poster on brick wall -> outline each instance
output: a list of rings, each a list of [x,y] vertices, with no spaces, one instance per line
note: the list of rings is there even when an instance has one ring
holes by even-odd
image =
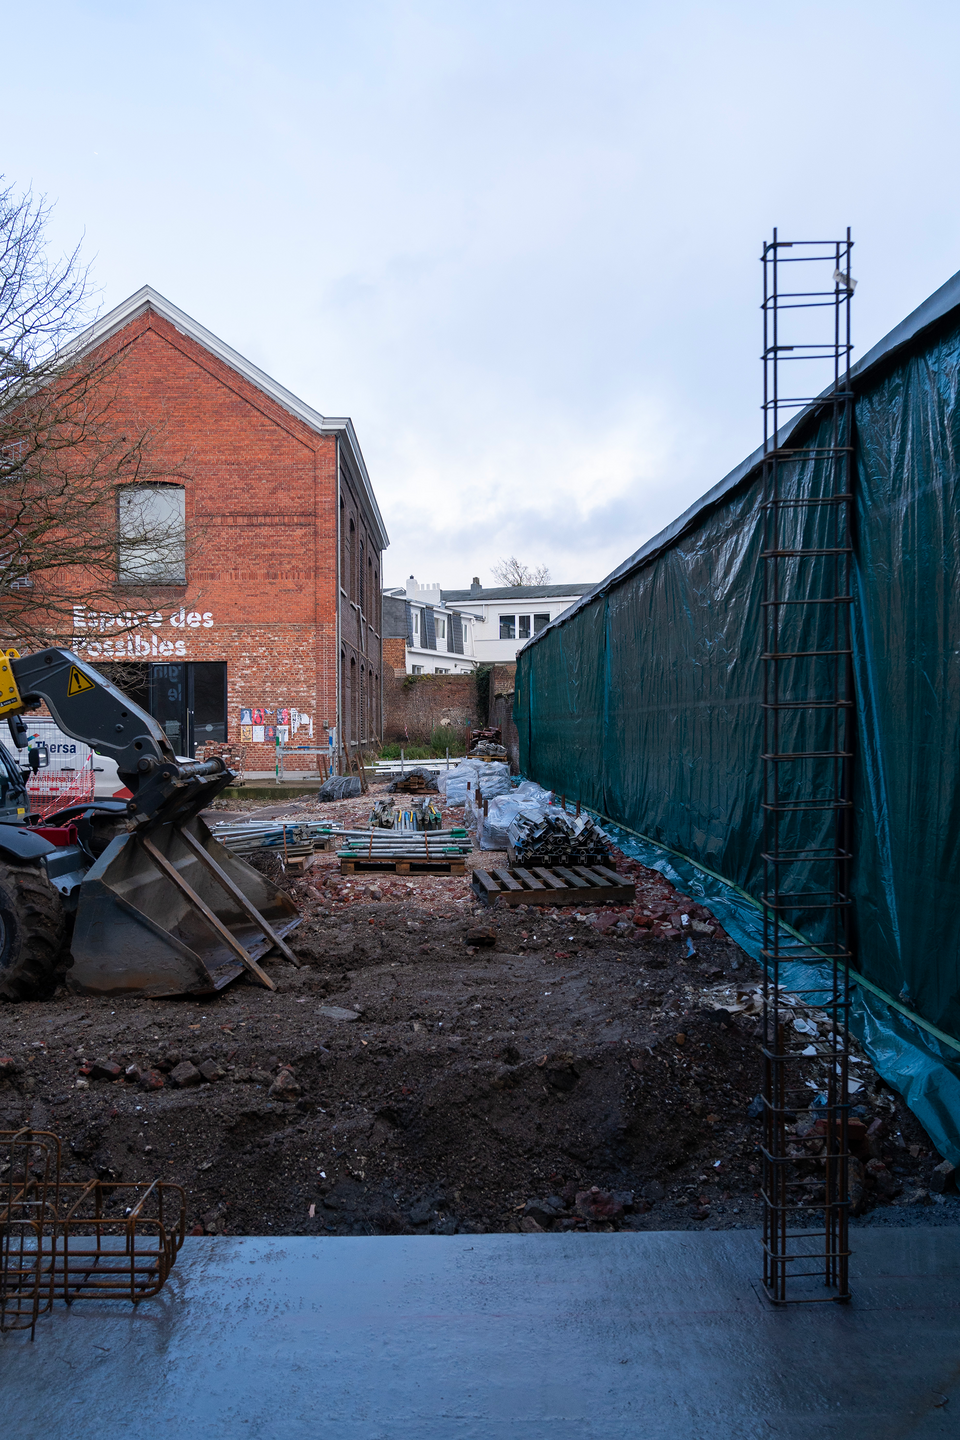
[[[252,727],[252,743],[264,743],[264,731],[265,727],[261,724],[254,724]]]
[[[250,743],[252,740],[252,725],[248,724],[241,724],[240,729],[240,739],[241,743]]]
[[[252,724],[256,727],[262,727],[265,722],[263,707],[255,707],[252,711]]]
[[[266,743],[275,743],[277,734],[276,727],[272,723],[264,726],[264,738]]]
[[[288,725],[278,725],[276,729],[277,742],[284,745],[288,744],[290,733]]]
[[[252,710],[248,708],[242,708],[240,714],[240,722],[241,726],[251,726],[253,722],[252,717]]]

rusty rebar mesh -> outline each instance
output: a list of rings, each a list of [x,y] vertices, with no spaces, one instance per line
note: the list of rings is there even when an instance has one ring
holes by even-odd
[[[65,1183],[60,1180],[61,1142],[53,1133],[27,1130],[0,1132],[0,1332],[29,1328],[32,1338],[37,1319],[51,1310],[55,1298],[71,1304],[76,1299],[124,1299],[136,1303],[159,1292],[169,1275],[185,1235],[185,1194],[182,1187],[168,1182],[118,1183],[96,1179],[83,1183]]]
[[[0,1330],[29,1329],[32,1335],[37,1319],[50,1310],[53,1301],[54,1269],[52,1260],[55,1243],[61,1148],[59,1138],[50,1133],[25,1129],[18,1131],[0,1131]]]

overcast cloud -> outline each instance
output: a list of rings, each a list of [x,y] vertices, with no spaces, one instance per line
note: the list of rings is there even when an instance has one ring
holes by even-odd
[[[62,248],[83,237],[105,309],[148,282],[323,413],[353,416],[392,541],[384,566],[388,584],[411,574],[456,588],[509,552],[550,566],[554,581],[598,579],[724,475],[760,441],[759,246],[774,224],[797,239],[855,230],[855,337],[860,355],[958,268],[958,11],[956,4],[808,3],[775,9],[767,3],[439,3],[146,4],[50,4],[4,12],[6,177],[57,202],[52,234]]]

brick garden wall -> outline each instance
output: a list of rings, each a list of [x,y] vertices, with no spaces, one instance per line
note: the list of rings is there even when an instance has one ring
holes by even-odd
[[[387,674],[384,684],[385,706],[384,736],[387,741],[408,739],[412,743],[427,743],[434,727],[440,725],[466,726],[475,722],[477,714],[477,692],[473,674],[411,676],[404,680]]]

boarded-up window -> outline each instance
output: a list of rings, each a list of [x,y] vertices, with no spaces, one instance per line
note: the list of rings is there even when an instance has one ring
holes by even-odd
[[[137,485],[121,487],[118,494],[119,580],[126,584],[186,583],[185,544],[185,508],[183,487],[171,485]]]

